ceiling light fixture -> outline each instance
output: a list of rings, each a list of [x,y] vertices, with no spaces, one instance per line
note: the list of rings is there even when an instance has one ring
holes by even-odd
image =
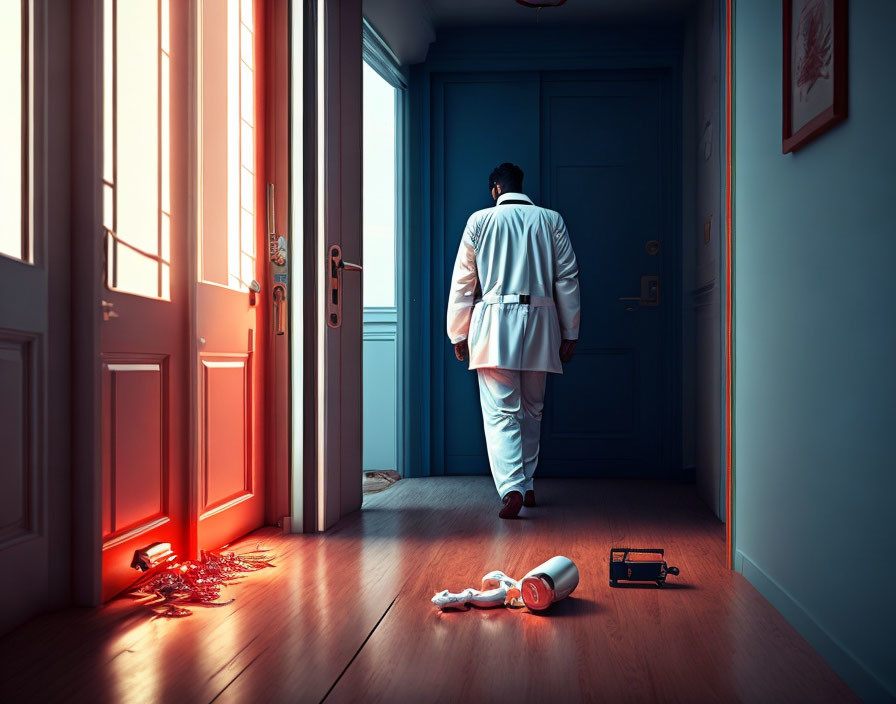
[[[539,9],[547,7],[557,7],[564,4],[567,0],[515,0],[520,4],[527,7]]]

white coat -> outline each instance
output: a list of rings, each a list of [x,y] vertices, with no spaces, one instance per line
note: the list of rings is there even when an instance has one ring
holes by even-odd
[[[565,223],[559,213],[535,205],[522,193],[505,193],[498,198],[496,206],[471,214],[464,231],[454,267],[447,309],[447,332],[452,344],[468,340],[469,368],[495,368],[562,373],[559,351],[561,339],[578,340],[580,307],[577,264]],[[477,283],[481,285],[481,298],[475,298]]]

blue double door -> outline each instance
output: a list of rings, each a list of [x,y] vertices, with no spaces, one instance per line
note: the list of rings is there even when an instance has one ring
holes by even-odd
[[[542,429],[542,446],[538,476],[635,477],[667,477],[676,475],[680,466],[679,380],[680,220],[679,160],[676,154],[674,101],[667,71],[654,70],[589,73],[444,74],[433,78],[432,220],[434,241],[433,318],[442,322],[453,261],[465,222],[471,211],[491,205],[486,178],[494,166],[506,160],[519,164],[525,172],[524,190],[536,203],[559,211],[566,221],[579,264],[582,301],[581,333],[575,357],[561,375],[549,375]],[[489,473],[475,375],[455,359],[438,323],[434,326],[433,465],[448,474]]]

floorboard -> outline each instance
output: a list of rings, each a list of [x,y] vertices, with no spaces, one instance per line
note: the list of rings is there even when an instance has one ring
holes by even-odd
[[[496,519],[497,500],[488,478],[404,479],[385,491],[365,497],[365,510],[347,518],[325,535],[287,536],[265,528],[240,541],[242,549],[262,544],[277,553],[277,567],[255,573],[225,592],[235,603],[221,608],[199,608],[185,620],[156,619],[131,599],[120,598],[99,609],[70,609],[38,618],[0,640],[0,691],[8,701],[183,702],[434,702],[539,701],[679,702],[859,701],[843,682],[747,581],[724,567],[724,527],[684,484],[631,481],[543,480],[538,487],[540,505],[513,522]],[[565,554],[579,565],[582,580],[574,595],[541,616],[522,608],[440,613],[428,601],[435,591],[476,586],[484,573],[497,568],[517,577],[553,554]],[[664,547],[668,561],[682,570],[665,588],[609,588],[607,560],[613,546]]]

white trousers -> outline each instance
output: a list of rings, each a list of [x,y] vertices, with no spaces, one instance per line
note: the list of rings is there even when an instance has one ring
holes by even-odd
[[[497,490],[502,498],[511,491],[518,491],[522,493],[533,488],[533,476],[538,462],[541,422],[544,400],[546,372],[538,371],[523,371],[495,368],[477,368],[485,435],[491,469]]]

